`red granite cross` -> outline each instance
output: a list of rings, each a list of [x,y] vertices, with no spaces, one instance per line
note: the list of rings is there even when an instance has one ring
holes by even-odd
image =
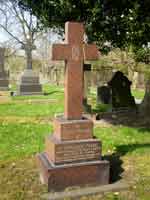
[[[83,93],[83,65],[84,61],[89,60],[94,60],[98,59],[98,51],[96,45],[92,44],[85,44],[84,41],[84,28],[82,23],[70,22],[66,22],[65,27],[65,44],[54,44],[52,50],[52,60],[65,60],[66,65],[65,80],[65,108],[64,115],[66,119],[82,119],[82,113]]]

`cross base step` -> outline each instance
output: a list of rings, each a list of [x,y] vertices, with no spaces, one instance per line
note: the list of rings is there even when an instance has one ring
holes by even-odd
[[[77,140],[88,139],[92,139],[93,137],[93,124],[92,120],[91,120],[87,118],[83,117],[83,119],[75,120],[69,120],[64,118],[66,117],[62,116],[57,116],[54,120],[54,136],[60,140],[62,141]]]
[[[55,190],[59,191],[71,186],[78,186],[95,185],[97,184],[104,185],[109,183],[109,162],[104,160],[96,160],[84,162],[80,162],[68,164],[64,164],[56,165],[50,161],[47,157],[46,153],[41,153],[36,156],[37,160],[37,163],[40,169],[40,176],[42,183],[47,184],[48,184],[48,191]]]
[[[100,141],[96,139],[75,140],[65,141],[63,141],[59,140],[52,135],[46,138],[46,149],[45,151],[48,158],[51,161],[55,164],[61,164],[83,162],[97,160],[101,159],[101,146],[102,146]]]

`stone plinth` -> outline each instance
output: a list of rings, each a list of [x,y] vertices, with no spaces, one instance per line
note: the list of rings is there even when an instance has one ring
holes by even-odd
[[[49,159],[50,160],[55,164],[69,163],[84,161],[96,160],[101,158],[101,143],[96,139],[75,140],[67,141],[61,141],[57,139],[53,136],[46,138],[46,153]]]
[[[96,139],[92,136],[93,128],[93,123],[91,120],[84,118],[80,120],[66,120],[63,116],[55,119],[54,122],[54,134],[46,138],[46,145],[45,152],[37,155],[37,162],[40,169],[40,175],[43,183],[48,184],[48,190],[54,189],[56,190],[63,189],[66,187],[71,186],[96,184],[100,184],[104,185],[109,183],[109,162],[101,159],[102,146],[100,141]]]
[[[68,120],[61,116],[54,119],[54,133],[55,137],[63,141],[66,140],[76,140],[89,139],[93,138],[93,122],[90,120],[85,118],[81,120]]]
[[[40,174],[41,180],[42,182],[47,184],[48,186],[48,191],[55,190],[55,191],[59,190],[63,190],[65,188],[69,186],[79,186],[94,185],[98,184],[101,185],[105,185],[109,183],[109,163],[110,162],[101,160],[85,162],[80,162],[68,164],[56,165],[48,159],[46,153],[42,153],[37,155],[37,162],[40,169]]]
[[[29,70],[25,70],[21,77],[20,81],[18,85],[18,95],[41,95],[42,93],[42,87],[40,83],[39,82],[39,76],[32,70],[27,69]]]

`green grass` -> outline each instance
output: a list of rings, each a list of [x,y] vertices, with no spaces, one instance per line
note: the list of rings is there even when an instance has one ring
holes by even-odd
[[[43,91],[48,94],[46,96],[42,95],[34,96],[16,96],[12,97],[12,101],[9,103],[4,104],[0,104],[0,110],[1,116],[16,116],[25,117],[23,116],[30,117],[39,117],[46,116],[53,117],[55,114],[64,112],[63,111],[63,106],[64,100],[63,102],[64,96],[64,91],[63,87],[54,86],[48,85],[44,85],[44,87]]]
[[[95,113],[102,112],[106,112],[110,110],[111,109],[111,105],[105,104],[94,104],[93,107],[92,112]]]
[[[146,128],[135,128],[124,126],[111,126],[113,127],[102,128],[96,127],[94,132],[95,132],[96,137],[103,141],[103,150],[104,154],[107,154],[109,150],[112,153],[118,151],[118,153],[124,154],[129,153],[137,155],[139,154],[146,153],[146,152],[150,153],[150,128],[144,129]]]
[[[46,83],[43,87],[43,93],[44,95],[23,96],[16,96],[12,97],[12,100],[29,100],[42,99],[40,100],[45,99],[50,99],[63,100],[64,94],[64,88],[61,86],[55,86],[47,84]],[[15,90],[12,91],[14,91],[16,90],[16,86],[11,87]]]
[[[144,90],[140,90],[134,89],[132,90],[132,94],[135,98],[139,99],[143,99],[144,97],[145,91]]]
[[[1,116],[18,116],[23,117],[21,116],[32,117],[42,117],[47,116],[51,117],[54,116],[55,113],[62,113],[63,111],[63,107],[62,102],[58,103],[38,103],[40,104],[34,103],[29,103],[31,102],[24,103],[20,103],[14,102],[16,103],[0,104],[0,108]]]
[[[42,187],[39,183],[37,173],[35,173],[35,178],[30,185],[34,187],[33,194],[28,193],[31,188],[20,189],[26,187],[21,185],[24,180],[28,179],[28,181],[32,180],[32,171],[38,168],[32,163],[35,163],[34,158],[35,154],[44,150],[44,140],[45,136],[52,133],[53,129],[51,119],[54,117],[55,113],[62,113],[64,108],[63,107],[64,92],[62,87],[45,85],[43,90],[49,95],[45,96],[30,96],[18,97],[20,96],[13,97],[10,103],[0,104],[0,168],[2,172],[0,175],[0,199],[33,199],[39,199],[39,197],[33,198],[34,194],[39,195],[42,193]],[[134,183],[136,196],[137,194],[140,200],[147,200],[148,192],[144,190],[150,183],[150,172],[149,168],[150,164],[150,127],[141,127],[141,128],[118,125],[103,126],[97,125],[94,129],[94,134],[98,139],[102,141],[103,147],[103,155],[112,159],[117,158],[117,161],[114,166],[114,170],[117,174],[117,168],[119,167],[123,168],[124,173],[120,175],[125,179],[130,180]],[[113,192],[101,198],[104,200],[111,199],[109,200],[121,199],[128,200],[128,196],[126,193],[124,198],[123,194],[115,195]],[[89,101],[93,107],[96,105],[96,94],[93,90],[89,95]],[[133,91],[137,98],[142,97],[143,93],[140,91]],[[97,107],[103,112],[107,109],[104,104]],[[16,171],[10,170],[13,162],[17,165]],[[23,173],[17,172],[17,170],[22,169],[22,163],[20,167],[20,162],[23,162]],[[129,196],[133,192],[129,190]],[[90,200],[90,198],[86,197],[84,199]],[[146,177],[142,179],[139,177]],[[118,164],[119,161],[122,164]],[[96,197],[92,198],[95,200]],[[133,197],[132,199],[137,199]]]
[[[30,124],[28,123],[20,124],[16,122],[15,124],[9,123],[0,123],[0,139],[1,143],[0,152],[0,160],[14,160],[22,158],[34,154],[43,150],[44,144],[44,137],[52,132],[52,128],[50,125],[42,124]]]

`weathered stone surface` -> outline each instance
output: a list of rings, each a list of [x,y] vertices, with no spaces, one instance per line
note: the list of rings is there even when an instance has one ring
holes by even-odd
[[[46,153],[42,153],[37,155],[37,162],[40,168],[40,170],[42,182],[48,184],[48,190],[50,191],[54,189],[55,190],[62,190],[66,187],[73,186],[77,186],[97,184],[104,185],[108,184],[109,180],[109,163],[110,162],[101,160],[85,162],[79,162],[71,164],[56,165],[47,159],[47,157]]]
[[[27,69],[29,70],[25,70],[21,77],[20,81],[18,85],[18,94],[21,95],[38,95],[42,94],[42,87],[40,83],[39,82],[39,76],[32,70]]]
[[[67,120],[62,116],[61,116],[54,119],[54,133],[55,137],[62,140],[62,141],[67,140],[77,140],[88,139],[93,138],[93,122],[90,120],[85,118],[81,120]]]
[[[65,87],[66,87],[65,92],[65,108],[64,115],[66,119],[82,119],[82,115],[83,109],[82,110],[83,92],[83,87],[82,78],[83,74],[82,69],[82,64],[78,61],[74,62],[72,61],[68,61],[66,65],[66,70]]]
[[[5,49],[4,48],[0,48],[0,90],[4,91],[7,90],[8,90],[9,81],[8,74],[8,72],[7,74],[4,68],[4,57]]]
[[[112,91],[112,106],[114,110],[116,110],[122,108],[131,108],[136,109],[136,106],[134,98],[131,93],[131,88],[130,88],[132,83],[121,71],[117,71],[112,78],[108,83]]]
[[[50,136],[46,138],[46,152],[48,157],[53,163],[58,164],[73,162],[86,161],[95,160],[99,160],[101,157],[101,143],[96,139],[77,140],[65,141],[61,141],[57,139],[53,136]]]
[[[109,162],[101,160],[101,142],[93,138],[93,122],[88,119],[85,119],[82,115],[83,91],[83,63],[85,59],[89,60],[98,58],[98,53],[97,49],[95,45],[84,44],[83,39],[84,31],[83,24],[79,23],[68,22],[65,27],[66,35],[66,44],[54,45],[53,48],[52,56],[54,60],[60,60],[64,59],[66,62],[65,93],[65,110],[64,117],[57,117],[54,121],[54,135],[46,139],[46,148],[45,153],[37,154],[37,161],[40,168],[42,182],[48,184],[48,190],[55,189],[53,190],[62,189],[69,186],[92,184],[108,184],[109,180]]]
[[[65,60],[66,65],[65,84],[65,108],[64,115],[66,119],[82,119],[83,105],[83,64],[84,60],[96,60],[98,57],[98,50],[95,44],[85,44],[84,41],[84,30],[83,25],[82,23],[68,22],[65,25],[65,44],[54,44],[52,50],[52,59],[55,60]]]
[[[109,192],[128,192],[132,185],[127,182],[128,181],[122,180],[111,184],[103,185],[97,185],[84,187],[80,187],[75,189],[74,188],[71,190],[60,191],[53,193],[53,192],[51,193],[43,194],[42,197],[43,200],[55,200],[72,199],[82,199],[83,196],[83,200],[85,196],[93,199],[93,195],[98,195],[94,197],[98,200],[102,199],[104,195],[105,194]]]
[[[100,86],[102,87],[97,87],[97,104],[103,103],[106,104],[110,104],[111,102],[111,97],[112,99],[111,94],[111,89],[107,86]]]

